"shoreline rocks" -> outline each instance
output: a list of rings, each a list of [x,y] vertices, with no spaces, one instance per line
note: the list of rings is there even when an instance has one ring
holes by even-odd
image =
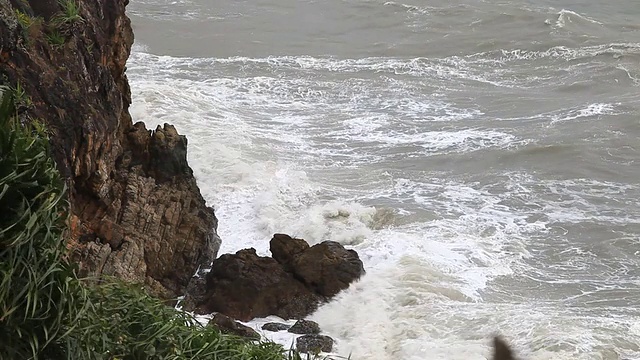
[[[212,317],[207,326],[213,326],[218,328],[221,332],[225,334],[229,334],[245,338],[249,340],[259,340],[260,336],[258,332],[247,326],[242,324],[227,316],[219,313],[217,313]]]
[[[317,322],[302,319],[297,321],[294,325],[290,327],[287,331],[291,333],[298,334],[319,334],[321,330]]]
[[[199,280],[199,286],[192,286],[187,294],[183,305],[185,310],[203,314],[219,312],[242,321],[247,321],[257,317],[275,315],[285,319],[301,319],[313,312],[321,301],[326,301],[358,279],[364,274],[363,264],[355,251],[346,249],[337,242],[327,241],[310,247],[303,239],[296,239],[284,234],[275,234],[270,243],[270,247],[273,257],[259,257],[254,249],[245,249],[232,254],[226,254],[215,260],[210,271],[205,275],[205,281]]]
[[[322,352],[328,353],[332,351],[334,341],[331,337],[324,335],[312,334],[304,335],[296,339],[296,348],[299,352],[315,354]]]

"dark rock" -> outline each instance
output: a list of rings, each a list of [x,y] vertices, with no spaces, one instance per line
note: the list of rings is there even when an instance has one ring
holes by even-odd
[[[186,293],[184,298],[179,304],[182,308],[191,310],[195,309],[196,305],[203,302],[206,298],[206,279],[205,274],[199,274],[199,276],[194,276],[189,283],[186,289]]]
[[[222,333],[234,335],[254,340],[260,340],[260,335],[256,331],[249,327],[244,325],[225,315],[217,313],[213,317],[209,322],[207,326],[214,326],[218,328]]]
[[[329,241],[309,247],[305,240],[292,238],[283,234],[275,234],[270,243],[273,258],[257,256],[254,249],[239,250],[236,254],[227,254],[214,261],[211,271],[206,275],[206,283],[199,282],[186,296],[184,310],[202,313],[221,312],[234,318],[246,321],[256,317],[276,315],[285,319],[302,319],[317,308],[318,303],[327,299],[347,287],[364,273],[363,265],[355,251],[346,249],[338,243]]]
[[[296,348],[299,352],[310,353],[316,354],[322,352],[331,352],[332,350],[334,341],[331,337],[323,335],[304,335],[296,339]]]
[[[310,247],[305,240],[293,238],[285,234],[274,234],[274,235],[270,242],[270,250],[274,259],[288,270],[290,270],[291,264],[295,257]]]
[[[82,20],[64,29],[66,42],[63,46],[52,47],[43,30],[36,25],[26,34],[16,20],[16,8],[26,14],[43,17],[46,21],[62,10],[57,0],[0,0],[0,82],[15,86],[18,82],[30,101],[19,105],[21,119],[39,119],[46,123],[50,137],[52,153],[59,169],[69,187],[70,227],[66,237],[71,259],[79,265],[81,273],[92,276],[113,275],[128,281],[143,283],[154,293],[165,298],[174,298],[183,294],[193,274],[199,266],[209,266],[216,256],[220,241],[216,232],[217,222],[213,210],[206,205],[186,160],[188,142],[169,124],[149,132],[142,123],[133,124],[128,110],[131,102],[130,88],[124,71],[134,38],[130,22],[124,11],[130,0],[77,0]]]
[[[269,322],[270,323],[265,323],[261,328],[264,330],[275,332],[286,330],[287,330],[291,327],[289,325],[281,323]]]
[[[292,327],[288,329],[288,332],[298,334],[320,334],[320,328],[317,322],[308,320],[298,320]]]
[[[315,245],[295,257],[292,265],[294,273],[309,287],[319,294],[326,297],[332,297],[342,290],[347,288],[354,281],[360,278],[364,273],[364,269],[363,264],[354,250],[347,250],[341,244],[331,241],[326,241]]]
[[[271,258],[257,256],[255,249],[245,249],[233,254],[226,254],[215,260],[210,271],[206,277],[206,300],[202,303],[197,305],[196,312],[201,313],[219,312],[243,321],[247,321],[256,317],[265,317],[269,315],[276,315],[284,319],[301,318],[315,310],[318,302],[321,298],[308,289],[290,273],[286,272],[278,262]]]

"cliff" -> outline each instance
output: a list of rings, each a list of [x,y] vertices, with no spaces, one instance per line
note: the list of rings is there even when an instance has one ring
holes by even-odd
[[[133,39],[130,21],[125,14],[126,0],[0,0],[0,82],[20,89],[19,116],[22,121],[41,120],[47,125],[57,166],[67,181],[71,211],[67,239],[70,258],[79,265],[81,274],[89,276],[112,275],[131,281],[143,282],[155,294],[164,298],[173,298],[184,293],[187,285],[198,266],[210,263],[215,257],[221,241],[216,233],[217,221],[212,208],[206,206],[186,159],[188,141],[170,125],[150,131],[141,123],[133,124],[128,110],[131,98],[125,70]]]

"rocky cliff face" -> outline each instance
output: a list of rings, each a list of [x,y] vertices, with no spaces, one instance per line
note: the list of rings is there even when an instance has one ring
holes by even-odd
[[[40,120],[46,123],[51,135],[52,150],[60,171],[68,181],[71,210],[69,238],[70,257],[79,264],[83,275],[114,275],[130,281],[144,282],[155,294],[170,299],[183,293],[192,275],[200,265],[210,263],[215,257],[221,241],[216,233],[217,222],[213,210],[206,206],[186,159],[187,140],[170,125],[148,131],[142,123],[133,124],[128,110],[131,100],[125,65],[133,42],[133,34],[125,9],[127,0],[0,0],[0,83],[20,88],[24,93],[20,100],[20,117],[25,121]]]

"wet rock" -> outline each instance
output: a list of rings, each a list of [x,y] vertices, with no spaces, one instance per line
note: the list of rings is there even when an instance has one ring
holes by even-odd
[[[342,290],[346,289],[350,284],[361,277],[364,273],[363,263],[359,258],[357,252],[345,249],[341,244],[331,241],[326,241],[313,246],[296,256],[292,264],[293,271],[297,277],[301,279],[307,287],[312,289],[319,294],[326,297],[332,297]]]
[[[283,234],[275,234],[269,245],[274,258],[257,256],[254,249],[239,250],[236,254],[225,254],[213,262],[212,269],[206,276],[206,282],[191,290],[187,295],[185,301],[185,310],[204,314],[214,312],[220,312],[240,320],[246,321],[256,317],[275,315],[285,319],[300,319],[305,317],[317,308],[319,302],[325,301],[347,287],[364,273],[363,265],[355,251],[346,249],[337,242],[325,242],[310,247],[304,240],[292,238]]]
[[[270,242],[270,250],[274,259],[289,271],[291,268],[291,264],[296,256],[310,248],[306,240],[293,238],[285,234],[274,234],[274,235]]]
[[[265,323],[261,328],[264,330],[275,332],[287,330],[291,327],[290,326],[286,324],[281,323],[269,322],[270,323]]]
[[[292,327],[288,329],[288,332],[298,334],[320,334],[320,328],[317,322],[308,320],[298,320]]]
[[[218,328],[222,333],[234,335],[254,340],[260,340],[260,335],[256,331],[249,327],[240,323],[229,317],[222,314],[215,314],[211,320],[209,321],[208,326],[214,326]]]
[[[304,335],[296,339],[296,348],[299,352],[310,353],[316,354],[322,352],[331,352],[332,350],[334,341],[331,337],[323,335]]]
[[[219,312],[245,322],[257,317],[265,317],[269,315],[276,315],[284,319],[299,318],[303,317],[315,310],[320,297],[308,289],[290,273],[286,272],[278,262],[268,257],[259,257],[254,248],[239,251],[235,254],[226,254],[215,260],[210,272],[206,275],[206,300],[202,303],[197,305],[196,312],[203,314],[214,312]]]

